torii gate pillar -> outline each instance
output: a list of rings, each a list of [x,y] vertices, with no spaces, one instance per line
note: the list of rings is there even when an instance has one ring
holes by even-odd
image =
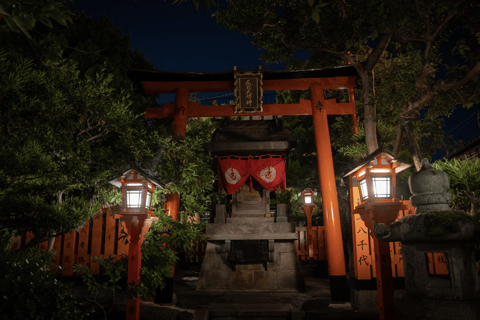
[[[314,83],[309,89],[312,108],[312,116],[317,155],[317,162],[322,199],[323,212],[325,231],[327,260],[330,279],[331,297],[332,301],[345,301],[349,300],[348,294],[345,262],[338,202],[330,138],[327,117],[327,109],[325,105],[324,92],[322,86]]]

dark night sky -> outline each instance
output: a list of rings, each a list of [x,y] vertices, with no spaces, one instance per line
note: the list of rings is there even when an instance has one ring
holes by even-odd
[[[201,3],[198,12],[190,1],[172,5],[172,1],[154,0],[76,0],[74,4],[67,5],[78,13],[85,11],[86,15],[98,19],[106,15],[113,21],[115,27],[122,29],[124,33],[129,35],[132,47],[140,49],[149,60],[153,59],[155,66],[161,70],[187,72],[221,72],[232,69],[237,66],[241,69],[256,69],[260,64],[264,69],[277,70],[286,69],[284,64],[267,64],[259,59],[262,52],[252,44],[253,37],[230,31],[217,24],[212,16],[213,10],[207,13]],[[453,135],[455,139],[461,139],[467,142],[480,134],[480,127],[477,121],[478,105],[468,110],[460,109],[451,117],[446,120],[446,135]],[[201,99],[222,96],[228,93],[199,93],[197,97]],[[157,101],[161,103],[174,101],[174,94],[163,94]],[[438,154],[434,159],[442,155]]]

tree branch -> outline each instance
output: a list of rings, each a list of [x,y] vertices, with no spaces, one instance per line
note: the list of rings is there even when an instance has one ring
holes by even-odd
[[[457,89],[466,84],[467,82],[480,75],[480,61],[475,64],[475,66],[468,71],[462,78],[446,82],[445,81],[441,81],[427,88],[427,92],[420,98],[413,102],[409,102],[406,110],[402,113],[402,117],[406,117],[408,114],[412,114],[414,111],[419,110],[426,105],[437,95],[442,91],[453,90]]]
[[[366,60],[363,64],[363,66],[366,72],[372,71],[375,66],[378,62],[391,40],[393,33],[389,33],[385,34],[382,34],[378,40],[377,43],[370,54]]]
[[[423,15],[419,10],[417,1],[416,0],[417,10],[420,15],[426,18],[427,28],[424,34],[425,47],[423,61],[423,65],[421,73],[417,77],[414,85],[418,88],[427,89],[427,84],[423,82],[423,81],[431,71],[429,56],[432,48],[433,43],[435,39],[439,33],[450,20],[457,14],[458,10],[458,6],[460,2],[455,3],[453,8],[449,11],[447,16],[442,22],[436,29],[432,35],[430,32],[430,19],[429,15]]]

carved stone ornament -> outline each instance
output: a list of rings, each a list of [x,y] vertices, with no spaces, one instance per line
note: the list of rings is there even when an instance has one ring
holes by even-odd
[[[262,102],[263,96],[262,82],[263,76],[262,72],[260,71],[246,72],[235,72],[235,98],[236,100],[235,113],[259,113],[263,112]]]
[[[451,194],[447,190],[449,187],[449,181],[446,173],[433,168],[427,159],[422,159],[422,166],[420,170],[409,178],[409,185],[413,196],[410,197],[411,204],[416,207],[416,214],[420,213],[438,211],[445,211],[450,210]]]

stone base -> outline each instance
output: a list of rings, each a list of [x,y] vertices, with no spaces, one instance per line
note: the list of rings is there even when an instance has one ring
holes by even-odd
[[[241,291],[245,290],[266,291],[301,291],[305,289],[305,284],[296,253],[293,240],[275,240],[273,244],[274,248],[272,262],[267,262],[267,269],[263,263],[239,264],[235,264],[235,271],[233,271],[232,265],[226,259],[225,245],[223,241],[208,241],[205,255],[196,289],[202,291],[205,290],[209,291],[236,290]]]
[[[354,310],[358,312],[373,315],[377,315],[377,317],[379,313],[378,306],[378,295],[376,290],[367,290],[351,289],[351,298],[350,296],[352,306]]]
[[[209,312],[209,319],[214,320],[223,320],[238,319],[253,320],[258,319],[285,320],[289,320],[293,308],[292,304],[276,303],[242,304],[228,303],[213,303],[208,306]]]
[[[395,305],[396,307],[398,320],[412,320],[416,319],[427,320],[431,319],[440,320],[462,319],[463,320],[475,320],[480,319],[480,299],[465,301],[430,300],[419,298],[406,294],[395,297]]]
[[[353,309],[357,312],[378,317],[379,313],[378,300],[378,295],[377,290],[371,290],[351,289],[350,294],[351,302]],[[403,289],[395,289],[395,299],[406,294],[406,291]]]

